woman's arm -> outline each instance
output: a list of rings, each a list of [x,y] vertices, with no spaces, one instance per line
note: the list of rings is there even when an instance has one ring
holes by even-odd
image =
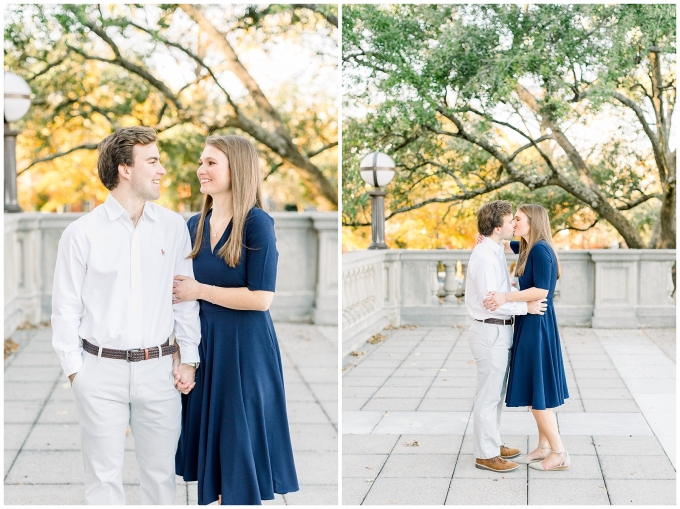
[[[274,292],[259,290],[250,290],[246,287],[228,288],[200,283],[189,277],[179,275],[174,277],[173,288],[173,304],[190,300],[203,300],[230,309],[264,311],[268,310],[274,297]]]
[[[498,307],[508,302],[517,302],[524,301],[526,302],[545,299],[549,293],[548,290],[534,287],[520,291],[512,292],[489,292],[483,303],[486,308],[490,309],[494,309],[494,305]]]

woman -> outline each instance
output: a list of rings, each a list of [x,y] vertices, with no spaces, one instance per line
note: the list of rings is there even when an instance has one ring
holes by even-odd
[[[548,213],[542,206],[534,204],[520,205],[515,216],[515,235],[521,237],[520,242],[511,242],[505,251],[520,253],[515,272],[519,277],[520,292],[490,292],[484,303],[488,309],[494,309],[508,301],[529,301],[547,298],[547,309],[543,315],[532,315],[516,316],[505,405],[509,407],[530,406],[538,427],[538,447],[525,456],[514,460],[536,470],[567,470],[570,465],[570,458],[561,441],[553,408],[562,405],[565,399],[569,397],[562,358],[558,328],[552,300],[557,280],[560,276],[560,267],[552,237]]]
[[[220,504],[243,505],[260,505],[261,501],[274,499],[274,493],[284,494],[298,489],[287,418],[280,353],[272,321],[268,310],[274,295],[278,256],[272,218],[260,208],[262,202],[258,155],[251,143],[237,136],[211,136],[206,141],[197,172],[205,199],[202,212],[188,221],[193,247],[191,254],[195,279],[182,276],[175,276],[173,302],[199,299],[202,337],[199,348],[200,360],[193,390],[183,397],[182,430],[176,456],[176,472],[187,481],[198,481],[198,504],[209,504],[219,499]]]

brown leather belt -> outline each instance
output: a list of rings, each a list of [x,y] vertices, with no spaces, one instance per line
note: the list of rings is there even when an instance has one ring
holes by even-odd
[[[159,357],[159,347],[152,347],[150,348],[140,349],[120,350],[105,348],[102,349],[101,357],[123,360],[130,362],[137,362]],[[175,344],[169,345],[169,339],[161,345],[162,356],[171,355],[177,351],[179,347]],[[87,352],[93,355],[99,355],[99,348],[82,338],[83,349]]]
[[[483,320],[476,319],[476,322],[477,321],[490,324],[499,325],[513,325],[514,321],[514,316],[512,319],[506,320],[491,318]]]

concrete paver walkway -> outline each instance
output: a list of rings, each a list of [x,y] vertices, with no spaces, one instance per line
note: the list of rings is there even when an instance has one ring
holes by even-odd
[[[349,356],[344,360],[343,393],[343,504],[675,504],[675,329],[609,330],[578,328],[560,328],[570,398],[556,413],[564,444],[572,459],[571,469],[563,472],[538,472],[521,465],[518,470],[504,475],[475,468],[472,441],[472,411],[476,389],[476,367],[468,345],[466,329],[448,327],[385,331],[386,341],[373,345],[366,344],[358,357]],[[528,408],[505,408],[501,430],[505,443],[528,452],[536,446],[536,426]]]
[[[45,328],[18,331],[11,337],[21,345],[19,351],[5,362],[5,469],[4,504],[84,504],[83,469],[80,450],[80,437],[76,410],[68,380],[62,372],[51,344],[51,329]],[[338,369],[337,365],[338,327],[276,323],[276,328],[282,354],[288,413],[300,491],[282,496],[267,504],[313,504],[336,505],[338,501],[338,433]],[[128,504],[139,504],[139,474],[134,452],[134,437],[129,433],[126,449],[123,479]],[[185,483],[178,477],[176,505],[197,505],[196,483]]]

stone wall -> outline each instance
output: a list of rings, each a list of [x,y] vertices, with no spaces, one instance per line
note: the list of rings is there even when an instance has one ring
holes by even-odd
[[[471,250],[386,250],[382,251],[357,251],[343,255],[342,285],[343,356],[357,348],[386,325],[459,326],[468,325],[471,321],[464,303],[465,272]],[[558,254],[562,269],[562,277],[558,280],[554,300],[558,323],[565,326],[588,326],[603,328],[675,327],[675,300],[671,271],[676,255],[675,250],[586,250],[570,251],[560,250]],[[516,261],[517,255],[507,255],[508,265]]]
[[[271,214],[274,219],[279,257],[276,294],[270,310],[274,320],[288,322],[312,322],[318,324],[336,325],[338,317],[338,215],[334,212],[280,212]],[[4,281],[4,333],[6,337],[25,321],[35,324],[50,321],[52,284],[58,244],[61,234],[68,224],[83,215],[79,213],[47,214],[36,213],[5,214],[4,251],[5,258]],[[187,219],[194,214],[184,214]]]

